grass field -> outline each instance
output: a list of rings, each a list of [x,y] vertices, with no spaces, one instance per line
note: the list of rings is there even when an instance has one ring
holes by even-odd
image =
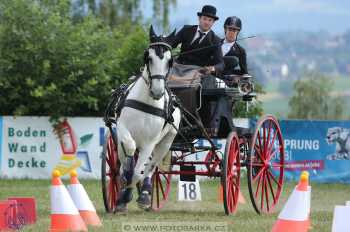
[[[103,205],[99,181],[83,180],[81,182],[85,187],[91,198],[99,214],[103,221],[103,229],[89,229],[89,231],[121,231],[121,222],[181,222],[185,221],[227,223],[229,226],[229,231],[250,231],[259,232],[270,231],[278,213],[290,194],[295,183],[286,183],[282,195],[281,200],[274,214],[260,216],[256,214],[250,203],[248,193],[247,183],[242,178],[242,192],[248,203],[239,205],[237,213],[231,216],[225,216],[222,204],[217,201],[218,191],[218,181],[201,182],[202,196],[202,201],[193,203],[176,202],[177,186],[174,181],[170,199],[167,205],[159,212],[144,212],[138,209],[135,203],[130,204],[128,215],[120,215],[106,214]],[[50,223],[50,205],[49,190],[50,182],[43,180],[0,180],[0,199],[5,199],[9,196],[32,196],[36,197],[38,209],[38,221],[35,225],[25,227],[23,231],[47,231]],[[312,196],[311,209],[312,231],[323,232],[327,232],[331,231],[332,217],[334,205],[339,204],[344,204],[345,200],[350,200],[350,186],[338,184],[312,184]]]

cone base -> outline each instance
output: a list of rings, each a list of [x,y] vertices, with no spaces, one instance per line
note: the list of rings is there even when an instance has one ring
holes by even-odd
[[[82,210],[80,211],[79,212],[81,217],[87,226],[88,225],[99,227],[103,225],[102,224],[96,212],[90,211]]]
[[[278,219],[278,220],[274,225],[272,229],[272,232],[297,232],[295,231],[302,232],[307,232],[309,228],[310,224],[310,222],[309,220],[303,221],[292,221],[288,220]]]
[[[246,204],[246,201],[243,195],[239,189],[239,193],[238,202],[242,204]]]
[[[87,231],[87,228],[85,224],[80,215],[76,215],[58,214],[51,214],[51,224],[50,231],[53,232],[73,231]]]

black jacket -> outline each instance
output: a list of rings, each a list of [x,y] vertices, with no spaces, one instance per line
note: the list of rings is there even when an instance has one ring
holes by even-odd
[[[185,25],[176,35],[174,41],[173,39],[172,47],[175,48],[181,43],[181,52],[188,52],[194,49],[204,48],[209,46],[209,48],[194,52],[185,54],[179,56],[177,62],[187,65],[208,66],[215,66],[216,72],[219,73],[223,72],[224,65],[221,48],[221,41],[219,37],[211,30],[204,38],[199,45],[192,45],[191,43],[194,37],[197,32],[197,25]]]
[[[224,54],[224,56],[233,56],[238,58],[239,62],[238,61],[239,67],[239,69],[231,69],[231,67],[227,67],[226,64],[222,74],[225,75],[235,74],[239,75],[248,74],[247,63],[246,53],[245,49],[236,42],[235,42],[233,46],[230,49],[228,53]],[[224,41],[223,39],[222,42]]]

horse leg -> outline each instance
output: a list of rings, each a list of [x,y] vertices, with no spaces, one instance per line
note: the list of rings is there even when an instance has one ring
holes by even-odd
[[[136,144],[128,130],[120,124],[117,128],[118,132],[118,154],[121,154],[120,158],[122,174],[121,175],[122,188],[119,194],[116,208],[116,212],[125,212],[127,209],[127,205],[132,199],[132,193],[134,185],[132,185],[132,180],[134,173],[134,167],[135,165],[134,160],[134,156],[136,149]]]
[[[135,185],[143,180],[144,180],[145,175],[145,171],[149,165],[147,164],[151,158],[152,151],[154,147],[154,146],[150,145],[148,146],[143,148],[139,150],[139,154],[134,171],[132,178],[132,181],[131,186],[135,186]]]
[[[146,167],[145,173],[145,177],[141,188],[141,195],[140,193],[138,200],[137,198],[138,205],[140,208],[148,210],[151,206],[151,196],[152,186],[151,179],[156,167],[157,167],[164,158],[168,153],[171,145],[176,135],[176,133],[169,132],[155,147],[153,151],[153,155],[150,161]]]

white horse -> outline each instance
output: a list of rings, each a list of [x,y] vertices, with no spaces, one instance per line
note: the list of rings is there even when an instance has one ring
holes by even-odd
[[[125,186],[118,198],[116,211],[126,211],[127,203],[132,200],[132,190],[138,182],[142,183],[141,192],[137,201],[140,208],[146,209],[151,206],[151,201],[150,197],[151,189],[151,177],[154,172],[156,167],[163,159],[168,152],[171,145],[177,133],[175,127],[178,128],[181,116],[180,110],[176,108],[167,116],[165,107],[170,100],[169,93],[166,88],[166,81],[172,65],[172,60],[171,47],[168,43],[175,34],[175,31],[166,37],[156,35],[152,27],[150,29],[150,44],[144,55],[145,66],[141,76],[136,81],[130,89],[117,122],[118,153],[120,156],[122,167],[122,177]],[[138,153],[138,159],[135,166],[133,157],[137,149]],[[171,118],[172,123],[168,121]]]

